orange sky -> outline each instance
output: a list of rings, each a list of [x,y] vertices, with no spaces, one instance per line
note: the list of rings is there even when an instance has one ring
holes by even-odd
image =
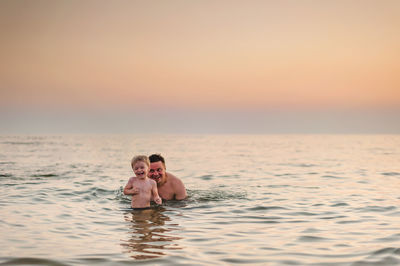
[[[58,1],[36,1],[2,0],[0,4],[0,27],[1,31],[0,102],[1,106],[77,106],[173,106],[188,108],[222,108],[236,106],[240,108],[268,108],[353,107],[360,108],[400,106],[400,1],[288,1]]]

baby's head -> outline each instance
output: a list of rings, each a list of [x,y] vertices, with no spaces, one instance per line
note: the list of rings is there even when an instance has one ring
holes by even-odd
[[[146,178],[148,174],[150,163],[148,157],[143,155],[139,155],[132,158],[131,165],[133,170],[136,176],[140,178]]]

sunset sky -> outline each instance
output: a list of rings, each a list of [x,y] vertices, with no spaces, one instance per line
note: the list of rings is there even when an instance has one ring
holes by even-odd
[[[400,133],[400,0],[371,1],[367,0],[297,1],[292,0],[260,1],[211,0],[193,1],[127,1],[0,0],[0,7],[0,133],[12,129],[23,131],[32,127],[48,130],[67,124],[73,129],[91,124],[133,133],[193,132],[208,133],[297,133],[341,132],[352,133]]]

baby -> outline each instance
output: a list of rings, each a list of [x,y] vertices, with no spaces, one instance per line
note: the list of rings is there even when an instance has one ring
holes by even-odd
[[[146,208],[150,207],[150,201],[152,197],[157,204],[161,204],[162,201],[158,194],[157,186],[156,182],[148,177],[149,168],[150,164],[149,160],[147,156],[140,155],[134,157],[131,162],[131,164],[133,171],[136,176],[130,178],[124,189],[124,195],[132,195],[132,199],[131,206],[136,209]]]

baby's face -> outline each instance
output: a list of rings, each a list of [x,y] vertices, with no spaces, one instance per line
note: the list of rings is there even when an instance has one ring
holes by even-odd
[[[146,163],[139,161],[134,164],[133,170],[136,176],[137,177],[143,179],[148,175],[149,169],[149,168]]]

